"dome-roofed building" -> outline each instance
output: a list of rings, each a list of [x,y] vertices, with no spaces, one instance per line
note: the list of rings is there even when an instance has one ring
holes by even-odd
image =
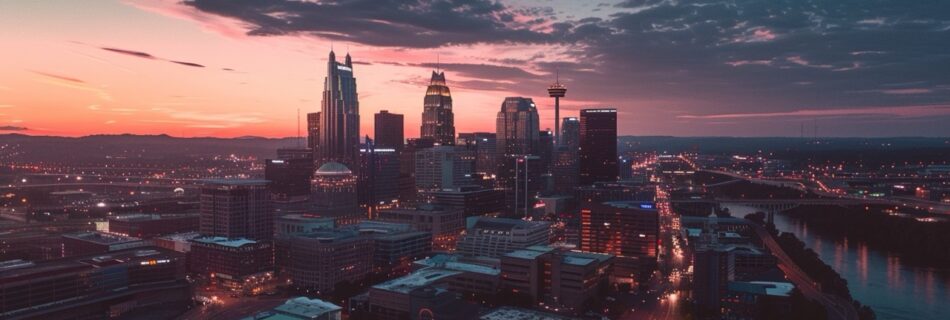
[[[357,199],[357,177],[347,166],[341,163],[332,161],[324,164],[317,169],[314,173],[311,185],[311,199],[315,213],[322,216],[333,217],[356,215],[360,214],[360,210]]]

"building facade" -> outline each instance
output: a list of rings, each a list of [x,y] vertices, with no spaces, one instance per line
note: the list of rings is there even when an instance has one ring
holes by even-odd
[[[604,182],[616,181],[618,177],[617,138],[617,114],[616,109],[609,108],[583,109],[580,113],[580,135],[578,160],[579,168],[579,185],[590,185],[596,182],[606,181]]]
[[[391,113],[386,110],[382,110],[374,115],[374,133],[375,145],[380,148],[389,148],[394,149],[397,153],[402,151],[405,143],[404,134],[404,116],[400,114]]]
[[[336,61],[335,53],[331,51],[329,55],[321,107],[320,117],[319,152],[318,163],[320,164],[331,161],[339,162],[349,166],[357,165],[360,133],[359,107],[356,80],[350,55],[346,55],[343,64]]]
[[[455,141],[455,137],[454,116],[452,106],[452,98],[449,89],[446,84],[445,76],[444,72],[439,72],[433,71],[430,82],[424,98],[424,108],[420,133],[421,138],[431,138],[436,144],[443,145],[454,145]]]
[[[480,217],[469,217],[466,222],[467,226],[465,234],[457,244],[457,252],[466,256],[480,256],[497,258],[509,252],[537,245],[546,245],[550,242],[551,226],[550,222],[540,221],[527,221],[515,219]]]
[[[202,235],[230,238],[245,238],[257,240],[270,240],[273,235],[273,208],[267,180],[207,180],[201,188],[200,203],[200,225],[199,230]]]
[[[639,277],[655,267],[658,250],[659,220],[658,212],[653,202],[608,202],[606,203],[586,203],[582,205],[581,214],[581,228],[580,247],[582,251],[614,255],[616,259],[614,269],[614,282],[631,284],[643,280]]]

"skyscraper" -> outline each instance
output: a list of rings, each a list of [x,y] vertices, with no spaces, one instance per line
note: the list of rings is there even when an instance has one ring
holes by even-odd
[[[446,84],[444,72],[433,71],[430,82],[424,100],[424,111],[422,115],[421,138],[432,138],[435,143],[442,145],[453,145],[455,140],[454,115],[452,109],[452,100],[450,92]]]
[[[617,113],[615,108],[600,108],[598,109],[585,109],[580,111],[580,137],[579,160],[579,185],[591,185],[595,182],[604,181],[616,181],[618,176],[617,153]]]
[[[643,281],[636,276],[643,275],[645,271],[655,267],[658,251],[659,217],[654,202],[620,201],[618,202],[590,203],[584,203],[581,209],[581,242],[580,249],[583,251],[610,254],[617,257],[613,275],[618,282],[630,283],[634,280]]]
[[[496,173],[498,184],[505,190],[508,214],[525,215],[536,199],[536,193],[540,188],[540,160],[536,155],[539,151],[539,116],[535,105],[530,98],[516,97],[507,97],[503,103],[501,109],[497,115],[496,127],[497,161],[498,168]]]
[[[356,80],[353,74],[353,67],[350,55],[346,55],[344,63],[340,63],[335,60],[335,53],[331,50],[328,61],[320,117],[319,152],[318,163],[336,161],[355,168],[358,160],[359,138],[359,107],[356,84]]]
[[[255,240],[270,240],[273,235],[273,211],[269,189],[267,180],[207,180],[201,189],[200,202],[200,233],[205,236],[232,238],[247,238]]]
[[[307,146],[315,153],[319,152],[318,151],[318,146],[320,142],[320,112],[316,112],[312,113],[307,113],[307,124],[308,142]]]
[[[562,125],[560,133],[560,145],[567,147],[568,149],[572,149],[576,151],[580,144],[580,123],[578,117],[566,117],[562,119]]]
[[[390,148],[395,149],[397,153],[402,151],[405,142],[404,137],[404,116],[400,114],[391,113],[386,110],[382,110],[374,115],[374,131],[375,147],[382,148]]]
[[[496,163],[496,158],[497,146],[495,133],[483,132],[475,132],[471,133],[460,133],[456,141],[456,145],[465,146],[475,153],[476,162],[474,171],[490,175],[495,173],[497,168]]]
[[[378,210],[397,204],[400,190],[399,185],[400,163],[399,155],[393,147],[380,147],[374,140],[367,137],[365,142],[360,150],[360,166],[358,180],[359,204],[368,210],[370,217],[374,217]]]
[[[515,97],[508,97],[504,101],[500,110],[497,115],[496,125],[497,153],[499,157],[507,155],[525,155],[534,154],[537,152],[539,140],[539,116],[535,105],[531,98]]]

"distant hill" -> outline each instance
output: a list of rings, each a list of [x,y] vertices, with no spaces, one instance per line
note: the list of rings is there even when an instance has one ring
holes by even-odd
[[[906,137],[882,138],[818,138],[776,137],[683,137],[661,136],[622,136],[617,139],[621,151],[663,151],[674,153],[687,151],[691,152],[712,153],[726,153],[739,152],[746,153],[759,151],[768,152],[791,151],[865,150],[875,150],[890,151],[912,149],[950,149],[950,138]]]
[[[39,161],[60,162],[63,158],[73,161],[98,160],[110,157],[120,157],[161,160],[162,159],[187,157],[192,158],[207,156],[232,154],[262,158],[273,158],[278,148],[297,146],[296,138],[281,138],[277,139],[257,137],[221,138],[200,137],[196,138],[181,138],[164,135],[96,135],[81,137],[30,136],[19,134],[0,135],[0,146],[6,145],[5,149],[0,150],[0,155],[19,161]]]

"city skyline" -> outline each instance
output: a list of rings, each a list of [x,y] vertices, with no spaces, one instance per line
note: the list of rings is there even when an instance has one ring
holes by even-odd
[[[1,31],[17,47],[0,60],[0,133],[73,136],[122,133],[228,137],[250,136],[295,137],[298,108],[302,114],[320,111],[321,71],[330,48],[356,56],[362,104],[360,132],[373,133],[368,115],[384,110],[406,115],[406,137],[417,137],[421,112],[418,102],[425,92],[426,75],[438,67],[448,73],[455,96],[456,132],[492,131],[494,108],[507,96],[525,96],[537,100],[542,130],[554,122],[553,101],[543,95],[558,69],[571,95],[562,101],[562,116],[576,116],[579,108],[617,107],[619,135],[744,136],[948,136],[950,128],[939,125],[950,119],[946,94],[950,84],[940,71],[947,63],[945,34],[950,23],[940,5],[888,3],[869,5],[828,3],[779,5],[744,2],[733,4],[748,13],[721,13],[717,5],[652,1],[584,5],[566,2],[514,1],[503,3],[475,2],[457,12],[437,5],[398,7],[390,13],[350,3],[327,5],[276,1],[272,7],[238,7],[237,3],[199,0],[190,2],[164,1],[99,2],[80,5],[43,2],[8,2],[0,4]],[[336,12],[340,22],[313,24],[328,12]],[[383,23],[397,23],[402,27],[387,31],[378,28]],[[719,26],[704,22],[721,14]],[[670,15],[683,15],[677,22],[663,18]],[[422,31],[431,37],[406,37]]]

